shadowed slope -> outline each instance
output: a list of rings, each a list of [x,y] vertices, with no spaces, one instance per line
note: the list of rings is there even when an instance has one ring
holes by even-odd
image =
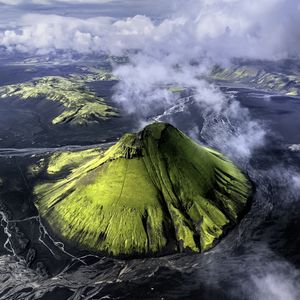
[[[162,254],[168,252],[177,252],[189,249],[196,252],[200,252],[210,248],[223,234],[224,228],[235,223],[245,208],[250,191],[247,179],[233,164],[216,151],[199,145],[169,124],[157,123],[148,126],[139,134],[127,134],[116,144],[103,154],[99,151],[76,154],[68,153],[72,156],[69,163],[68,154],[61,154],[50,161],[48,168],[52,176],[60,174],[65,164],[70,173],[67,177],[50,181],[35,187],[35,193],[37,198],[36,205],[42,217],[54,231],[66,240],[73,242],[80,248],[117,255],[129,255]],[[73,164],[75,156],[77,161]]]

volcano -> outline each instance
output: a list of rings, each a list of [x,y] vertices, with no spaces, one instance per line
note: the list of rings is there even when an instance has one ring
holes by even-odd
[[[153,123],[137,134],[125,134],[114,146],[102,152],[97,149],[74,153],[62,153],[49,161],[48,168],[49,181],[43,182],[35,187],[36,205],[43,220],[58,236],[80,249],[117,256],[132,256],[159,255],[187,251],[202,252],[213,247],[230,227],[237,223],[247,206],[251,189],[248,179],[234,164],[217,151],[200,145],[172,126],[164,123]],[[62,176],[67,172],[68,176]]]

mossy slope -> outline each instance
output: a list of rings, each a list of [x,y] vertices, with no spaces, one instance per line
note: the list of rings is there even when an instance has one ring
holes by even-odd
[[[18,97],[21,99],[27,100],[41,98],[60,103],[64,108],[61,114],[60,114],[52,120],[53,125],[67,123],[74,125],[87,125],[92,123],[96,123],[100,120],[104,120],[117,115],[116,109],[106,104],[104,99],[98,96],[87,88],[84,82],[77,78],[73,77],[48,76],[46,77],[38,78],[32,81],[24,83],[6,86],[0,88],[0,95],[2,98],[11,97]]]
[[[267,91],[271,91],[280,93],[289,96],[298,96],[300,92],[300,78],[299,74],[285,74],[278,72],[271,72],[267,71],[260,67],[246,66],[233,66],[229,68],[222,68],[217,66],[213,70],[210,76],[211,79],[239,83],[248,85],[248,86]]]
[[[137,134],[127,134],[115,145],[103,153],[91,150],[81,154],[71,154],[71,164],[67,153],[50,160],[48,171],[52,174],[49,182],[35,187],[36,205],[42,217],[55,232],[65,239],[71,241],[79,247],[98,252],[108,253],[112,255],[131,255],[160,254],[168,252],[177,252],[189,249],[198,252],[211,248],[222,235],[226,227],[235,223],[245,208],[250,191],[249,183],[243,174],[234,165],[218,152],[195,143],[188,137],[170,125],[161,123],[156,123],[146,127],[143,131]],[[67,177],[54,180],[52,176],[59,176],[64,163],[70,171]],[[74,158],[79,158],[74,165]]]

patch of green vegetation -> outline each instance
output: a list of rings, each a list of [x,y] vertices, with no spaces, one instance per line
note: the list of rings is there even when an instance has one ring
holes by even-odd
[[[293,89],[290,89],[288,93],[285,95],[290,96],[298,96],[299,94],[299,90],[295,88],[291,88]]]
[[[83,81],[86,82],[105,81],[117,81],[118,79],[112,72],[106,71],[102,69],[92,69],[89,74],[86,74],[82,76],[80,76]],[[79,75],[74,75],[77,76]]]
[[[169,87],[168,90],[169,92],[174,93],[180,93],[185,91],[185,89],[181,87],[173,86],[171,87]]]
[[[248,180],[236,166],[217,151],[198,145],[180,131],[168,124],[156,123],[148,126],[141,133],[124,135],[120,141],[103,153],[98,149],[54,154],[48,164],[48,172],[49,180],[35,186],[36,205],[42,218],[58,235],[82,249],[86,249],[99,253],[107,253],[114,256],[126,255],[131,256],[181,252],[185,250],[201,252],[213,247],[222,236],[226,228],[236,223],[245,209],[250,192],[250,186]],[[66,169],[70,173],[65,176]]]
[[[257,76],[257,70],[255,70],[251,68],[242,67],[234,68],[227,68],[215,67],[212,72],[212,77],[216,79],[223,80],[243,80],[247,79],[248,80],[252,78]]]
[[[233,66],[230,68],[223,68],[216,66],[212,71],[210,77],[215,80],[227,81],[245,84],[252,86],[256,88],[265,90],[270,91],[274,91],[290,96],[298,96],[300,89],[300,76],[294,75],[288,75],[280,73],[271,72],[267,72],[263,69],[247,66]]]
[[[55,76],[38,78],[32,81],[20,84],[5,86],[0,88],[0,94],[2,98],[11,97],[18,97],[25,100],[41,98],[51,100],[62,104],[64,108],[63,112],[52,120],[53,124],[69,123],[73,125],[85,125],[107,119],[111,117],[117,116],[117,110],[114,108],[106,104],[104,99],[98,96],[87,88],[84,82],[71,77],[67,78]]]
[[[94,158],[97,158],[104,152],[100,149],[87,149],[89,150],[80,151],[76,151],[58,152],[52,155],[48,164],[47,170],[48,174],[54,174],[58,173],[63,170],[68,170],[73,168],[78,167],[83,163],[89,161]]]

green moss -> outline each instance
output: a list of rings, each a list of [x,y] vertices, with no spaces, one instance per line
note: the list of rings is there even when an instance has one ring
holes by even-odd
[[[280,73],[273,72],[266,72],[263,68],[248,66],[233,66],[229,68],[223,68],[216,66],[212,71],[210,75],[210,79],[219,80],[240,83],[260,89],[268,91],[274,91],[291,96],[297,96],[300,89],[300,77],[295,75],[288,75]]]
[[[195,143],[185,135],[170,125],[161,123],[156,123],[146,127],[143,131],[137,134],[127,134],[116,144],[103,153],[96,149],[80,152],[55,154],[50,160],[48,165],[49,181],[35,186],[36,205],[42,217],[57,234],[81,248],[113,255],[141,255],[183,251],[188,249],[197,252],[205,251],[213,246],[224,233],[224,229],[237,222],[245,208],[250,191],[248,180],[234,165],[218,152]],[[64,170],[69,170],[69,175],[56,177]]]
[[[56,76],[44,77],[36,79],[30,82],[20,84],[5,86],[0,89],[0,94],[2,98],[11,97],[18,97],[25,100],[40,98],[46,99],[57,102],[63,105],[64,109],[63,112],[52,120],[53,124],[69,123],[73,125],[85,125],[116,116],[118,112],[112,107],[108,106],[103,98],[99,97],[93,92],[89,90],[81,80],[74,78],[67,78]]]
[[[94,69],[89,69],[89,74],[87,74],[79,77],[85,82],[89,82],[102,81],[117,81],[118,79],[112,72],[103,70],[104,69],[100,69],[92,68]]]
[[[59,152],[52,155],[49,161],[47,170],[48,174],[54,174],[58,173],[64,169],[71,169],[75,167],[79,167],[82,163],[89,161],[94,158],[98,157],[103,153],[102,150],[98,149],[87,149],[89,150],[80,151],[76,151],[70,152],[72,151],[64,152]]]
[[[295,88],[291,88],[291,90],[290,88],[286,94],[288,96],[298,96],[299,95],[298,91],[299,90]]]
[[[176,86],[172,87],[169,87],[168,90],[169,92],[174,93],[180,93],[185,91],[185,89],[181,87],[177,87]]]

